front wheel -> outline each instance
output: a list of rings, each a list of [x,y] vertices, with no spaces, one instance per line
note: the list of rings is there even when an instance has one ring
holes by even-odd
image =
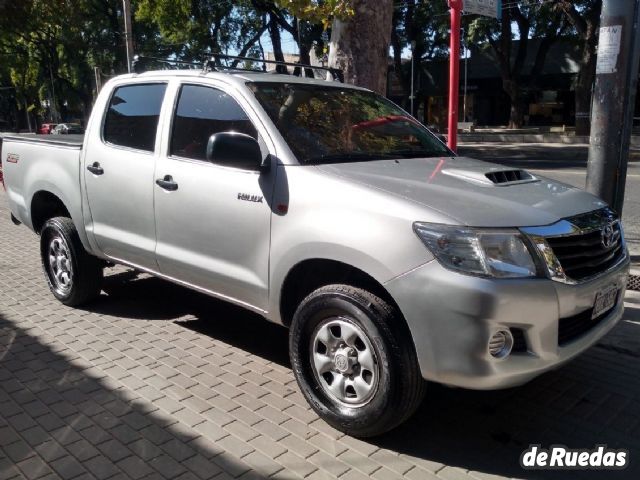
[[[42,265],[50,290],[59,301],[68,306],[78,306],[88,302],[100,294],[103,276],[103,266],[100,260],[92,256],[85,251],[72,220],[66,217],[56,217],[47,220],[42,229],[40,242]]]
[[[414,348],[408,330],[396,309],[380,298],[365,290],[345,285],[329,285],[313,292],[303,300],[294,315],[290,331],[290,354],[293,370],[302,392],[311,406],[324,420],[335,428],[356,437],[368,437],[381,434],[397,426],[409,417],[419,405],[424,395],[425,382],[421,377]]]

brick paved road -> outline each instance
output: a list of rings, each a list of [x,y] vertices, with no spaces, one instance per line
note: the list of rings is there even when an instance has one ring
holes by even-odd
[[[111,270],[102,298],[85,310],[71,310],[54,301],[44,285],[37,254],[37,238],[25,228],[10,224],[4,198],[0,193],[0,479],[23,478],[105,479],[128,478],[271,478],[409,479],[566,478],[560,473],[522,471],[517,464],[521,451],[531,443],[593,448],[597,443],[631,450],[632,466],[625,471],[607,474],[606,478],[639,478],[640,434],[640,296],[630,298],[627,319],[601,344],[567,366],[523,387],[499,392],[471,392],[432,385],[425,403],[410,423],[381,438],[365,442],[346,437],[326,426],[310,410],[298,392],[287,361],[287,332],[244,311],[159,280],[124,269]],[[603,478],[578,472],[569,478]]]

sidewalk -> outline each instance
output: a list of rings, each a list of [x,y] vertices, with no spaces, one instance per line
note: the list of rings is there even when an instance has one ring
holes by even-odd
[[[493,128],[476,128],[470,132],[465,131],[458,133],[458,141],[469,143],[503,142],[510,143],[553,143],[564,144],[587,145],[591,142],[589,135],[576,135],[575,132],[558,132],[556,126],[549,131],[549,127],[526,127],[519,129]],[[631,148],[635,149],[640,148],[640,135],[636,134],[631,134],[630,144]]]

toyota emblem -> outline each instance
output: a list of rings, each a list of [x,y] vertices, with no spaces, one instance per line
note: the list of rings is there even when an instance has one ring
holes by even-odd
[[[612,224],[609,224],[602,228],[602,245],[608,249],[612,247],[614,243],[614,229]]]

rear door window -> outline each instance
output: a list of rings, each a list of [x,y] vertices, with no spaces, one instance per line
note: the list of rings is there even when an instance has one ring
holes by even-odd
[[[150,152],[154,151],[155,142],[160,113],[167,84],[141,84],[118,87],[114,92],[109,104],[104,125],[103,137],[106,142],[115,145]]]

